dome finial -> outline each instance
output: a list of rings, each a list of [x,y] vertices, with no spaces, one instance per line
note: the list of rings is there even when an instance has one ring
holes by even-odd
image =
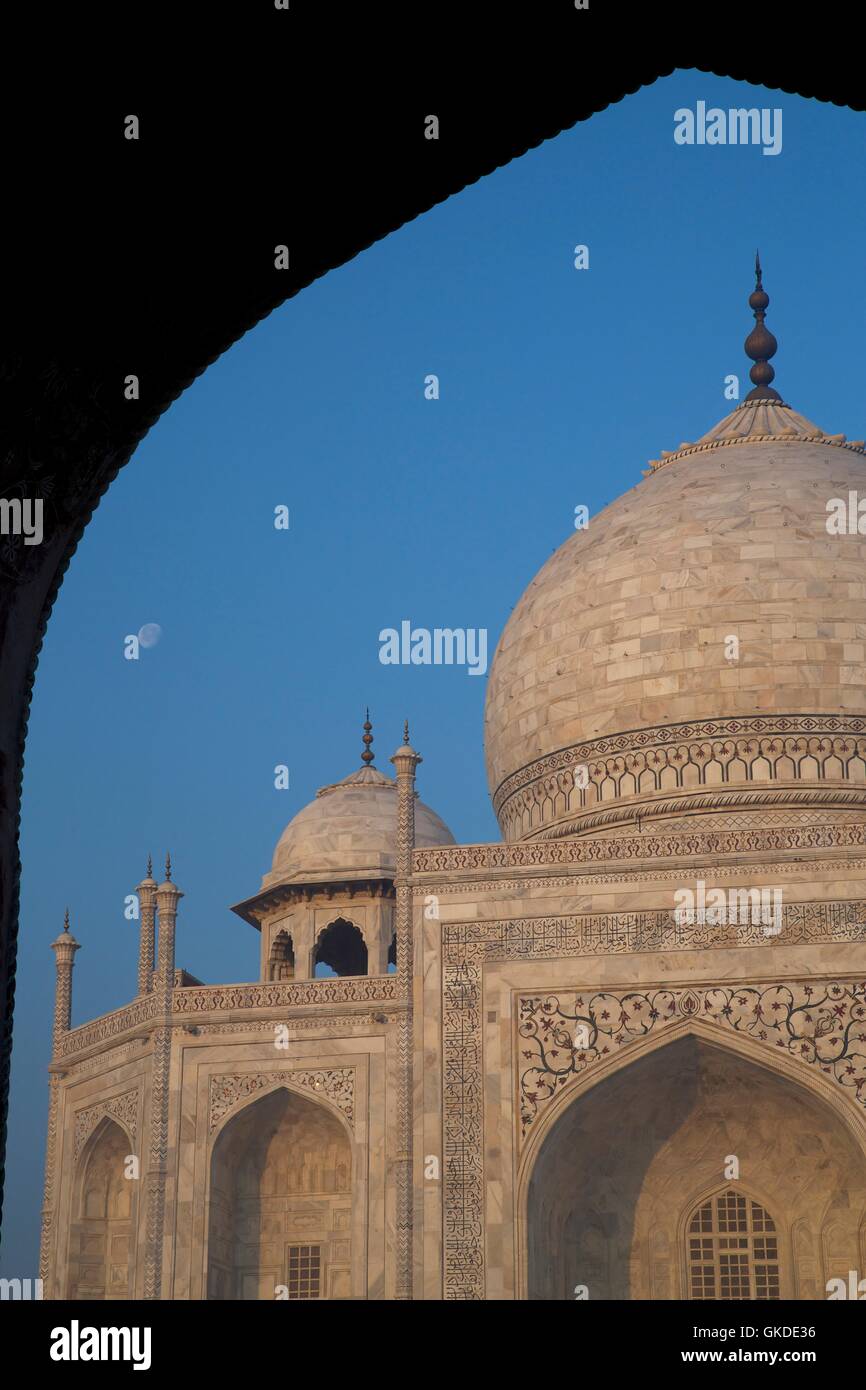
[[[68,934],[70,926],[69,917],[69,910],[67,905],[65,911],[65,915],[63,931]]]
[[[367,708],[365,722],[363,726],[364,731],[362,742],[365,746],[361,756],[362,763],[366,766],[373,762],[375,755],[371,750],[370,746],[373,741],[373,737],[371,733],[372,725],[369,719],[369,708]]]
[[[171,863],[170,852],[167,852],[166,857],[166,866],[165,870],[166,874],[166,881],[171,883]]]
[[[755,267],[756,287],[748,299],[757,323],[745,341],[745,351],[754,363],[749,374],[755,388],[746,396],[745,401],[771,400],[782,401],[781,396],[771,385],[776,373],[768,360],[775,355],[778,346],[776,338],[765,326],[765,312],[770,302],[762,284],[762,269],[758,252],[756,249]]]
[[[404,722],[403,742],[405,746],[409,744],[409,724],[407,718]]]
[[[152,878],[152,857],[151,853],[148,853],[147,862],[147,871],[146,876],[148,879]]]

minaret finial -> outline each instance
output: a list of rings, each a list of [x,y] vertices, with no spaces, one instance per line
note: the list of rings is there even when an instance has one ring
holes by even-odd
[[[371,733],[372,725],[369,719],[369,708],[367,708],[365,722],[363,726],[364,732],[362,738],[362,742],[365,746],[361,756],[362,763],[367,767],[374,759],[375,755],[371,750],[370,746],[373,741],[373,737]]]
[[[408,745],[409,743],[409,726],[408,719],[404,721],[403,744]]]
[[[167,852],[166,857],[166,880],[171,883],[171,863],[170,852]]]
[[[771,385],[776,373],[769,360],[776,353],[778,345],[775,336],[765,327],[765,312],[770,302],[762,284],[762,270],[758,251],[756,250],[755,267],[756,287],[748,299],[757,323],[745,341],[745,351],[754,363],[749,373],[754,389],[746,396],[745,401],[782,401],[781,396]]]
[[[148,879],[152,878],[152,856],[149,852],[147,860],[147,871],[146,876]]]
[[[67,933],[69,932],[70,925],[69,918],[69,910],[67,905],[65,911],[65,915],[63,931]]]

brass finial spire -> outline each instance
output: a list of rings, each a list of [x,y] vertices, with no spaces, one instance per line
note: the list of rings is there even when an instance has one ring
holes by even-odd
[[[148,879],[152,878],[152,856],[149,852],[147,860],[147,871],[146,876]]]
[[[775,355],[778,346],[776,338],[765,326],[765,312],[770,302],[762,284],[762,271],[758,251],[756,251],[755,270],[756,286],[749,298],[749,304],[753,311],[756,323],[744,344],[746,354],[754,363],[749,374],[755,388],[746,396],[745,401],[771,400],[782,401],[781,396],[771,385],[776,373],[768,360]]]
[[[69,932],[70,925],[69,918],[69,910],[67,905],[65,911],[65,915],[63,931],[67,933]]]
[[[166,881],[171,882],[171,863],[170,852],[167,852],[166,857]]]
[[[409,726],[408,719],[404,721],[403,744],[408,745],[409,743]]]
[[[369,708],[367,708],[365,722],[363,725],[364,733],[362,737],[362,742],[365,746],[361,756],[362,761],[367,767],[374,759],[375,755],[371,750],[370,746],[373,741],[373,737],[371,733],[372,725],[369,719]]]

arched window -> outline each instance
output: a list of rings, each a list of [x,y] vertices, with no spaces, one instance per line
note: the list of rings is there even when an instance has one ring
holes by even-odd
[[[397,966],[397,938],[395,932],[392,937],[389,947],[387,958],[387,967],[388,973],[395,973]]]
[[[323,930],[317,941],[314,963],[314,977],[321,977],[330,975],[345,976],[359,976],[368,974],[368,951],[362,935],[357,926],[339,917]]]
[[[268,977],[272,982],[294,978],[294,958],[292,937],[282,928],[274,939],[269,959],[269,968]]]
[[[778,1241],[775,1223],[766,1211],[755,1201],[730,1187],[699,1204],[687,1224],[686,1247],[690,1298],[698,1300],[778,1300],[780,1296]]]

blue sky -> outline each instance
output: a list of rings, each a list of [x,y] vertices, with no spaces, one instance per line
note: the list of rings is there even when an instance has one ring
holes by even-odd
[[[51,949],[67,903],[79,942],[72,1019],[75,1024],[126,1003],[136,992],[137,928],[122,911],[152,852],[160,866],[169,847],[181,889],[177,961],[207,983],[256,979],[258,935],[228,908],[256,891],[284,825],[321,787],[358,767],[365,705],[371,706],[378,766],[387,771],[406,716],[423,759],[418,789],[464,843],[498,838],[484,773],[482,722],[485,681],[458,667],[381,665],[378,632],[401,625],[488,628],[490,656],[514,603],[548,556],[570,533],[578,503],[595,512],[639,481],[647,460],[703,433],[732,408],[722,393],[729,372],[748,388],[742,344],[753,322],[748,307],[755,247],[760,247],[782,397],[824,429],[864,437],[860,330],[866,305],[866,264],[862,255],[864,116],[690,71],[658,82],[475,184],[359,256],[271,315],[207,371],[159,421],[101,504],[69,569],[51,619],[38,668],[26,753],[22,838],[23,882],[2,1274],[36,1275],[54,974]],[[782,108],[783,151],[772,158],[753,146],[681,146],[673,140],[675,110],[706,104]],[[123,639],[149,621],[164,635],[134,663],[123,658]],[[589,245],[590,269],[573,269],[575,244]],[[274,790],[274,765],[289,766],[290,789]],[[290,530],[273,529],[276,505],[290,507]],[[424,378],[439,376],[440,399],[425,400]]]

